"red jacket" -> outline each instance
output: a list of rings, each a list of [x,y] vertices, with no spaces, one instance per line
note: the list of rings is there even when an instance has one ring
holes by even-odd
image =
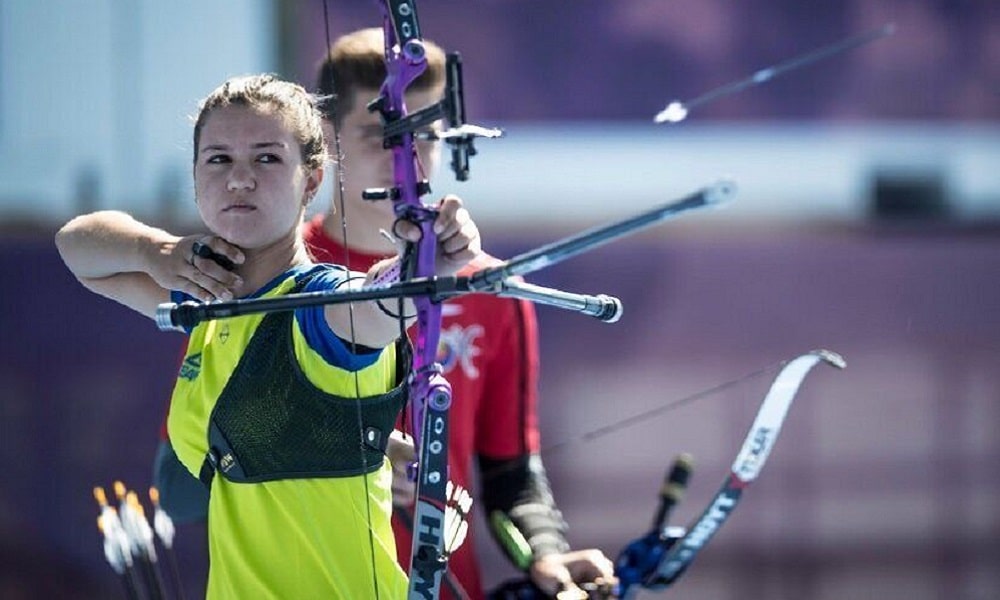
[[[536,408],[537,398],[538,354],[537,327],[534,307],[530,302],[476,293],[448,301],[443,308],[439,359],[453,391],[453,403],[450,410],[449,461],[451,480],[470,489],[477,455],[496,459],[509,459],[539,451]],[[474,551],[473,533],[471,529],[465,543],[450,559],[448,569],[472,599],[484,598],[481,579]],[[343,247],[324,233],[321,215],[304,224],[303,235],[306,246],[317,262],[344,264],[346,259]],[[395,515],[393,520],[399,563],[408,569],[412,541],[409,529]],[[363,272],[383,257],[351,251],[349,268]],[[495,258],[485,255],[465,269],[472,271],[497,262]],[[447,598],[451,596],[443,584],[442,597]]]

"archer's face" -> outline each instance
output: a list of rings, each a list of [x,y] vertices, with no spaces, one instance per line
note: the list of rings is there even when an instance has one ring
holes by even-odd
[[[361,192],[367,188],[392,188],[394,178],[392,152],[382,147],[382,124],[379,114],[367,111],[366,104],[378,95],[378,90],[355,90],[353,109],[344,115],[340,129],[340,146],[343,157],[343,175],[348,218],[353,221],[359,216],[370,217],[371,225],[389,230],[394,218],[391,200],[373,201],[361,200]],[[418,141],[416,145],[423,169],[423,178],[431,179],[440,161],[440,142]],[[408,112],[414,112],[439,100],[442,93],[440,89],[406,94]],[[324,121],[324,134],[329,145],[329,155],[335,156],[333,125]]]
[[[318,187],[323,172],[308,169],[302,162],[299,142],[279,116],[242,106],[231,105],[213,110],[204,122],[194,172],[197,204],[203,220],[210,230],[234,244],[246,249],[256,249],[289,239],[295,235],[306,204]]]

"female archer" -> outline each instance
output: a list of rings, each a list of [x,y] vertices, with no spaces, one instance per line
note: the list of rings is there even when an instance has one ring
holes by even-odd
[[[191,329],[187,352],[172,397],[167,429],[185,468],[211,486],[208,526],[210,566],[207,596],[213,598],[402,597],[407,579],[397,564],[391,525],[391,469],[382,456],[402,401],[402,376],[407,367],[398,347],[399,321],[372,302],[318,307],[199,323]],[[334,265],[311,263],[299,231],[305,209],[321,185],[325,155],[321,115],[312,96],[299,86],[264,74],[227,80],[202,102],[194,130],[194,179],[197,205],[207,233],[180,237],[142,223],[122,212],[106,211],[75,217],[56,234],[56,244],[67,266],[85,287],[152,318],[160,303],[190,299],[210,301],[351,288],[392,279],[398,258],[382,260],[362,275]],[[439,275],[452,275],[480,252],[479,232],[458,198],[446,197],[440,204],[436,270]],[[415,242],[420,229],[401,222],[394,233]]]

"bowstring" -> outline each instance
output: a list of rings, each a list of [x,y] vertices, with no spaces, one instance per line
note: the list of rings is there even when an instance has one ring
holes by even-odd
[[[578,443],[587,443],[647,421],[648,419],[657,417],[726,390],[740,385],[782,368],[794,359],[784,359],[722,383],[672,401],[668,401],[652,408],[617,420],[605,425],[586,431],[550,445],[543,446],[539,451],[539,455],[548,456],[562,451]],[[496,466],[480,474],[483,480],[490,479],[515,468],[515,464]]]
[[[341,237],[344,254],[344,266],[350,273],[351,258],[347,224],[345,194],[346,196],[339,118],[339,94],[335,79],[328,0],[322,0],[324,35],[326,46],[326,59],[330,74],[331,96],[326,101],[328,110],[324,111],[332,125],[333,133],[332,148],[327,144],[329,150],[333,152],[332,160],[336,181],[337,203],[333,204],[333,208],[339,208],[340,214]],[[372,584],[376,600],[380,597],[378,581],[370,494],[368,479],[369,477],[364,426],[362,413],[359,371],[354,368],[353,375],[355,391],[355,403],[362,469],[366,519],[368,530],[369,553],[371,560]],[[358,347],[356,339],[354,302],[348,304],[351,353],[356,355]]]

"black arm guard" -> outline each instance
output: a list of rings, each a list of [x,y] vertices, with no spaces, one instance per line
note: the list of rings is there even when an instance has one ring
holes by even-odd
[[[536,453],[525,456],[500,460],[479,456],[479,464],[482,475],[482,498],[494,538],[516,566],[526,570],[536,559],[549,554],[568,552],[569,545],[565,537],[567,526],[554,501],[541,458]]]

